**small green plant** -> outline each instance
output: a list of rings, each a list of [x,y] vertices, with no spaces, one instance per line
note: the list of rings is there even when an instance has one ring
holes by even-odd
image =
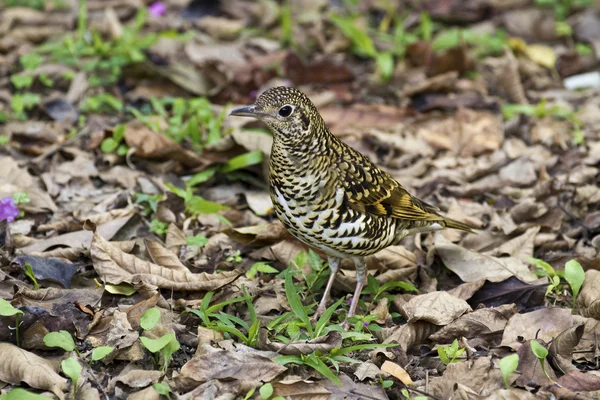
[[[556,18],[560,21],[564,20],[567,17],[572,13],[573,8],[580,7],[586,7],[590,6],[594,2],[591,0],[535,0],[535,4],[540,6],[552,8]]]
[[[188,184],[185,189],[179,188],[174,186],[169,183],[165,183],[166,187],[173,193],[183,199],[185,203],[187,212],[193,215],[208,214],[214,214],[220,211],[229,209],[229,207],[213,202],[209,201],[198,195],[193,194],[193,187]]]
[[[197,234],[199,235],[188,237],[187,236],[186,243],[188,246],[203,247],[208,243],[208,239],[205,235],[201,234]]]
[[[549,381],[552,381],[546,369],[545,361],[548,354],[548,350],[536,340],[530,340],[530,344],[532,352],[536,357],[539,361],[543,372]]]
[[[389,387],[393,386],[393,383],[395,383],[391,380],[385,380],[380,376],[379,378],[379,382],[382,388],[384,389],[391,388]]]
[[[226,258],[226,262],[235,263],[239,263],[243,261],[240,250],[235,250],[231,255]]]
[[[555,296],[559,295],[561,290],[560,285],[560,279],[563,274],[562,271],[557,271],[549,264],[542,260],[536,259],[530,259],[530,261],[536,268],[536,274],[539,276],[546,276],[549,278],[550,282],[546,291],[545,295],[547,296],[552,292]]]
[[[157,339],[153,339],[143,336],[140,337],[140,341],[145,348],[153,354],[153,360],[156,366],[161,365],[162,372],[166,372],[167,368],[172,356],[180,347],[180,345],[173,333],[168,333]],[[158,356],[162,357],[162,363],[161,363]]]
[[[48,397],[32,393],[24,389],[20,388],[13,388],[10,392],[0,395],[0,400],[48,400]]]
[[[142,316],[140,320],[140,327],[145,330],[151,330],[157,325],[160,320],[161,316],[161,312],[156,306],[145,311]]]
[[[111,113],[115,111],[119,112],[123,111],[124,107],[123,102],[114,96],[107,93],[101,93],[96,95],[88,97],[84,100],[81,106],[81,111],[88,113]]]
[[[446,365],[451,363],[458,362],[457,358],[458,358],[465,352],[464,348],[459,347],[458,341],[456,338],[451,345],[445,346],[437,345],[437,349],[438,355],[441,361]]]
[[[255,278],[255,277],[258,273],[273,274],[279,273],[279,271],[265,262],[257,262],[252,265],[250,269],[246,272],[246,277],[251,280]]]
[[[78,383],[81,374],[82,368],[78,360],[70,357],[66,359],[61,362],[61,367],[64,373],[72,380],[73,384],[73,399],[77,399],[76,398]]]
[[[154,218],[151,222],[150,227],[150,232],[154,233],[158,235],[163,235],[167,233],[168,231],[169,224],[155,219]]]
[[[393,300],[394,296],[387,294],[387,292],[395,289],[399,289],[406,292],[416,292],[417,288],[413,285],[407,282],[401,281],[391,281],[381,285],[379,283],[373,276],[368,276],[367,284],[365,290],[361,293],[365,294],[369,294],[373,295],[373,303],[379,300],[382,298],[386,297],[390,300]]]
[[[24,268],[24,274],[32,280],[34,286],[34,290],[39,290],[39,285],[36,277],[33,271],[31,264],[27,263],[25,263]]]
[[[114,351],[114,347],[110,346],[100,346],[93,349],[90,363],[92,362],[99,361],[103,359],[107,356]]]
[[[44,343],[47,347],[57,347],[62,349],[68,352],[75,351],[80,358],[81,356],[70,333],[64,330],[56,332],[50,332],[45,335],[43,339]]]
[[[20,310],[14,307],[7,301],[1,298],[0,299],[0,316],[15,316],[15,327],[16,343],[19,348],[20,346],[19,323],[19,315],[25,314]]]
[[[258,339],[258,333],[260,326],[251,296],[248,296],[245,286],[241,287],[244,296],[239,298],[235,298],[210,306],[210,302],[214,292],[208,292],[204,297],[198,310],[186,310],[186,312],[191,312],[200,318],[204,327],[214,330],[226,333],[241,340],[245,344],[249,346],[254,346]],[[249,323],[233,315],[219,311],[224,307],[231,304],[237,303],[242,301],[246,302],[250,319]]]
[[[27,92],[23,93],[16,93],[12,95],[10,102],[13,113],[16,118],[24,121],[27,117],[26,111],[28,111],[36,107],[40,103],[41,99],[40,95],[34,93]]]
[[[164,196],[161,194],[156,194],[152,195],[141,193],[136,193],[135,198],[135,203],[143,206],[143,211],[144,215],[148,215],[152,213],[157,211],[158,202],[162,200]]]
[[[574,111],[557,105],[552,106],[548,106],[545,98],[536,105],[526,104],[506,104],[502,106],[502,111],[504,119],[508,120],[518,115],[526,115],[538,119],[549,117],[560,120],[566,120],[571,124],[573,129],[572,133],[574,144],[580,144],[584,142],[584,138],[581,129],[581,122],[578,117],[578,111]]]
[[[508,380],[511,374],[516,371],[519,362],[519,358],[518,354],[511,354],[511,355],[504,357],[499,361],[499,365],[502,376],[504,381],[505,387],[508,390],[510,386]]]
[[[154,384],[153,385],[153,389],[159,394],[165,396],[169,400],[171,400],[171,395],[170,397],[171,391],[170,386],[164,383],[158,382]]]
[[[567,282],[570,286],[573,297],[573,303],[572,308],[575,309],[577,297],[585,279],[585,273],[580,263],[575,260],[570,260],[565,264],[565,268],[564,277]]]
[[[380,77],[383,82],[389,81],[392,77],[395,65],[392,53],[387,51],[381,52],[377,50],[373,41],[366,31],[358,26],[356,16],[351,16],[331,15],[330,19],[353,44],[353,52],[359,56],[364,57],[372,58],[375,62]]]
[[[101,150],[106,153],[111,153],[116,151],[118,155],[123,156],[127,154],[128,148],[125,144],[123,144],[125,129],[125,125],[119,124],[114,128],[112,137],[107,138],[102,141],[101,146]]]

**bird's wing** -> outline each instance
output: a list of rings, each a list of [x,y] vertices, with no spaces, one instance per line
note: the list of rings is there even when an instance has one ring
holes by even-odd
[[[351,161],[347,158],[339,164],[342,173],[348,206],[359,211],[376,215],[416,221],[441,221],[445,219],[437,213],[437,208],[426,203],[412,196],[389,174],[381,170],[365,157],[359,154],[351,154],[358,158]]]

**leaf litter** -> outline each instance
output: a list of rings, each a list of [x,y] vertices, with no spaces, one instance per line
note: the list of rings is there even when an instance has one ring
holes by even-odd
[[[0,270],[0,398],[18,396],[21,390],[62,398],[159,398],[159,391],[180,398],[371,398],[538,397],[589,398],[600,389],[598,374],[600,294],[599,85],[593,74],[600,48],[599,13],[592,1],[474,2],[415,2],[239,1],[78,2],[10,0],[0,19],[0,208]],[[333,286],[335,302],[320,320],[309,319],[329,274],[325,258],[292,238],[274,216],[266,187],[271,135],[253,121],[225,118],[234,105],[251,103],[262,90],[280,84],[297,86],[312,98],[332,131],[398,179],[405,187],[455,219],[479,227],[476,233],[443,232],[409,238],[366,259],[370,277],[361,299],[360,312],[347,332],[340,329],[356,279],[351,263],[344,262]],[[47,347],[44,337],[54,331],[73,336],[76,352]],[[504,377],[499,361],[518,354],[516,370]],[[85,366],[76,378],[67,365]],[[93,349],[105,349],[101,359],[92,359]]]

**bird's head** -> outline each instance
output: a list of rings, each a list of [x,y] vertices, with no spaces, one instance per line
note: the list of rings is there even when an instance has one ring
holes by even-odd
[[[297,89],[281,86],[269,89],[260,95],[254,104],[234,109],[230,115],[237,116],[253,117],[259,119],[267,125],[278,139],[287,144],[295,144],[306,143],[311,140],[312,134],[319,131],[317,125],[324,124],[316,108],[309,98]]]

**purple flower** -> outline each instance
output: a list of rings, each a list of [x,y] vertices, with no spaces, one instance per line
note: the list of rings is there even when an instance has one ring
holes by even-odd
[[[167,10],[167,9],[166,5],[162,2],[158,1],[149,6],[148,10],[149,10],[150,15],[151,15],[155,17],[159,17],[165,14]]]
[[[0,221],[6,220],[8,223],[13,222],[16,217],[20,214],[19,208],[15,205],[14,200],[11,196],[6,196],[0,200]]]
[[[368,327],[369,323],[370,322],[365,322],[367,321],[363,322],[363,327]]]

